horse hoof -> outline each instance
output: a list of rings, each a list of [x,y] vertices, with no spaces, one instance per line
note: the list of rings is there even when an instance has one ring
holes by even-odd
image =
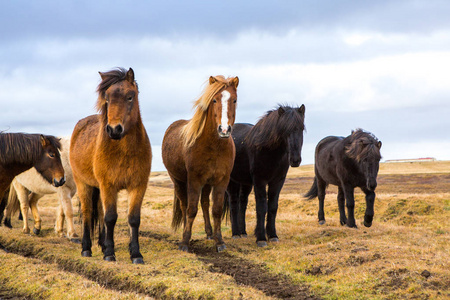
[[[5,218],[4,223],[5,226],[11,229],[12,227],[11,223],[11,219],[7,218]]]
[[[39,235],[40,233],[40,229],[34,228],[33,227],[33,232],[35,235]]]
[[[245,233],[244,233],[240,235],[242,238],[246,238],[249,236]]]
[[[112,262],[116,261],[116,259],[114,255],[109,255],[111,256],[105,256],[104,259],[105,261],[109,261]]]
[[[317,223],[319,223],[319,225],[323,225],[327,222],[325,220],[321,220]]]
[[[226,247],[226,245],[224,244],[220,244],[222,245],[217,245],[216,249],[217,247],[217,252],[220,252],[218,253],[225,251]]]
[[[346,221],[342,221],[341,219],[340,223],[342,227],[343,226],[346,225]]]
[[[82,257],[92,257],[92,252],[90,250],[89,250],[82,251]]]
[[[356,224],[352,225],[347,224],[347,227],[357,229],[358,228]]]
[[[364,221],[364,226],[367,227],[371,227],[372,226],[372,222],[369,223],[369,222]]]
[[[206,239],[209,240],[213,240],[213,237],[211,235],[207,235]]]
[[[144,261],[142,257],[137,257],[139,258],[133,258],[132,261],[133,264],[144,264]]]
[[[268,245],[266,241],[257,241],[257,246],[260,247],[266,247]]]
[[[269,241],[272,242],[279,242],[279,239],[276,237],[272,237],[274,238],[270,238]]]
[[[81,244],[81,242],[79,238],[72,238],[71,237],[70,242],[78,244]]]
[[[184,252],[188,252],[188,250],[189,250],[187,245],[181,245],[179,246],[179,250],[180,250]]]
[[[235,239],[240,239],[241,237],[241,235],[233,235],[232,238]]]

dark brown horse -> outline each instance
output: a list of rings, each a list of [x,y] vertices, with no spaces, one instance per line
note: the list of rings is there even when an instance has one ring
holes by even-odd
[[[216,248],[218,252],[222,251],[226,248],[221,233],[221,217],[223,208],[224,196],[229,180],[235,156],[235,148],[230,133],[235,120],[235,115],[237,95],[236,91],[239,81],[238,77],[226,79],[222,76],[210,76],[209,84],[201,96],[195,103],[195,114],[191,120],[179,120],[171,124],[165,134],[162,146],[162,153],[163,161],[174,184],[175,191],[174,200],[174,209],[172,225],[175,229],[179,227],[182,221],[184,225],[183,237],[179,249],[188,252],[193,222],[197,213],[200,194],[204,194],[208,197],[211,190],[213,202],[212,213],[214,221],[214,233],[207,231],[208,236],[212,236],[216,243]],[[208,214],[209,208],[209,200],[202,209]],[[205,221],[209,219],[209,215],[205,215]]]
[[[361,129],[357,129],[348,137],[342,137],[330,136],[321,140],[316,147],[315,156],[315,175],[314,182],[310,190],[305,196],[311,199],[319,197],[319,213],[318,211],[319,224],[325,224],[324,209],[325,190],[329,183],[338,186],[338,203],[340,215],[340,223],[349,227],[357,228],[354,216],[354,187],[360,187],[366,196],[366,208],[364,220],[364,225],[369,228],[372,224],[374,213],[375,189],[377,186],[377,176],[379,168],[379,162],[381,158],[380,150],[382,143],[372,134]],[[345,205],[347,206],[348,216],[348,220],[345,211]]]
[[[121,68],[100,74],[102,80],[97,89],[98,93],[97,108],[101,114],[87,117],[79,121],[75,127],[71,139],[70,160],[82,209],[83,221],[82,256],[88,257],[92,256],[91,245],[91,234],[94,230],[96,221],[99,220],[100,229],[99,244],[102,248],[105,261],[115,261],[114,242],[114,229],[117,218],[117,195],[120,190],[126,189],[129,195],[128,214],[128,221],[131,233],[129,247],[132,263],[143,263],[143,258],[140,252],[138,239],[142,201],[148,184],[152,158],[150,142],[141,119],[138,97],[138,87],[131,68],[127,71]]]
[[[15,176],[33,167],[51,184],[57,187],[65,184],[64,170],[61,162],[59,150],[61,147],[60,140],[53,136],[37,134],[13,133],[0,133],[0,201],[3,201],[0,204],[0,224],[3,217],[3,212],[4,206],[3,195],[10,185]],[[9,223],[4,225],[11,227]]]

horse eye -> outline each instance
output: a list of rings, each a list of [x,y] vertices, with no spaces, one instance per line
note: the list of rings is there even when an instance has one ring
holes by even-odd
[[[236,103],[237,101],[238,100],[234,99],[233,103]]]
[[[217,102],[214,98],[213,101],[213,103],[216,103]]]
[[[133,97],[131,96],[126,99],[131,102],[133,99]]]
[[[53,153],[48,153],[48,154],[50,158],[54,158],[55,156],[55,154]]]

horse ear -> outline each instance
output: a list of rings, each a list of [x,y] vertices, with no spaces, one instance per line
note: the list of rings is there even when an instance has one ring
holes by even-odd
[[[126,76],[126,80],[133,84],[135,83],[135,79],[134,72],[132,68],[128,68],[130,69],[128,70]]]
[[[235,88],[236,90],[239,84],[239,78],[237,76],[233,78],[232,83],[232,84]]]
[[[45,147],[50,144],[48,140],[45,136],[41,134],[40,137],[40,141],[43,147]]]
[[[217,80],[215,77],[211,76],[210,76],[209,80],[209,84],[211,85],[215,83]]]
[[[305,105],[303,104],[302,103],[301,107],[300,107],[296,110],[302,115],[306,114],[305,113]]]
[[[381,148],[382,144],[382,142],[380,141],[378,141],[377,146],[379,149]]]
[[[279,107],[278,110],[278,112],[279,116],[283,115],[285,113],[285,109],[283,107]]]
[[[98,72],[101,77],[102,80],[106,79],[104,77],[104,73],[103,73],[99,71],[100,72]]]

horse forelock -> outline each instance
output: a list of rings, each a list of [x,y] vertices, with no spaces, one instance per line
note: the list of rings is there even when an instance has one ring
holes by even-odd
[[[106,113],[106,90],[113,85],[125,80],[127,75],[127,70],[123,68],[118,68],[107,72],[101,73],[102,79],[100,83],[97,88],[98,97],[96,105],[97,111],[102,114]],[[133,82],[136,87],[137,90],[139,88],[136,81]]]
[[[369,132],[367,132],[361,129],[356,129],[358,130],[353,131],[351,135],[347,138],[348,140],[346,144],[345,151],[349,157],[354,159],[358,162],[368,158],[373,158],[379,160],[381,159],[381,155],[379,147],[377,145],[379,141],[376,136]]]
[[[208,108],[213,100],[214,96],[222,90],[227,88],[232,85],[232,81],[234,77],[225,78],[223,75],[219,75],[214,77],[217,80],[212,84],[207,84],[203,91],[201,95],[194,103],[193,107],[194,111],[194,115],[182,129],[181,133],[184,140],[185,147],[190,147],[194,144],[196,140],[203,132],[206,122]]]
[[[246,139],[255,146],[260,147],[267,147],[276,146],[294,132],[298,130],[303,131],[305,130],[304,121],[304,115],[299,113],[296,108],[284,105],[279,105],[279,107],[275,109],[266,112],[266,114],[262,116],[249,133]],[[284,111],[281,115],[277,112],[280,108]]]
[[[43,149],[40,140],[40,134],[8,133],[0,133],[0,163],[4,165],[16,163],[25,164],[29,164],[34,162],[41,156]],[[60,149],[61,145],[58,139],[54,137],[50,136],[46,136],[52,145],[59,149]]]

